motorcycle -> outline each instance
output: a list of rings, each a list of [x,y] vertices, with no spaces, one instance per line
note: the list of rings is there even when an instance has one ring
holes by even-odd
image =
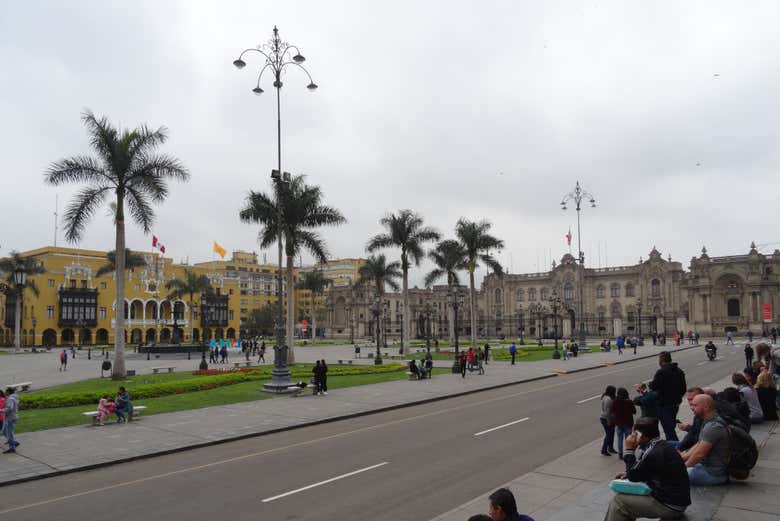
[[[715,360],[717,353],[717,349],[714,347],[706,347],[705,349],[708,359],[711,361]]]

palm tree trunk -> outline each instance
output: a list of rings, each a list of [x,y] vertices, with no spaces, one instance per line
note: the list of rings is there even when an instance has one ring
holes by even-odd
[[[317,314],[316,301],[316,294],[313,293],[313,303],[312,310],[313,308],[312,317],[312,326],[311,324],[312,336],[311,341],[312,346],[316,346],[316,318]]]
[[[14,334],[14,353],[20,348],[21,342],[21,315],[23,292],[23,288],[15,287],[16,292],[15,311],[14,321],[15,325]]]
[[[123,205],[123,195],[118,192],[117,197],[116,222],[115,269],[116,283],[116,308],[114,361],[112,371],[112,380],[122,380],[126,379],[125,354],[125,321],[124,312],[125,290],[125,233]]]
[[[476,339],[476,325],[475,302],[475,292],[474,271],[469,269],[470,285],[470,307],[471,339],[471,347],[476,351],[477,344]]]
[[[286,278],[287,294],[287,311],[286,316],[287,338],[288,352],[287,350],[288,364],[293,364],[295,361],[293,345],[294,339],[294,329],[295,325],[294,316],[294,283],[293,278],[294,260],[293,256],[288,255],[287,258]]]
[[[454,322],[454,311],[453,307],[448,305],[447,307],[448,327],[448,339],[451,346],[454,346],[454,333],[455,329]],[[452,294],[452,286],[450,283],[448,289],[448,294]]]
[[[190,304],[189,309],[190,333],[190,341],[193,345],[195,344],[194,333],[194,323],[193,304],[194,296],[191,292],[189,302]]]
[[[410,337],[410,326],[411,322],[409,319],[411,315],[409,306],[408,283],[408,267],[404,266],[403,269],[403,303],[404,305],[403,314],[402,333],[403,331],[401,349],[399,350],[399,354],[403,354],[409,351]]]

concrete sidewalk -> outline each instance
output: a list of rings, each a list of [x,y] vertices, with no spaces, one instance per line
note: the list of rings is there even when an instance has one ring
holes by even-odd
[[[608,488],[608,483],[618,473],[624,470],[624,463],[615,457],[604,457],[599,454],[603,439],[599,438],[504,485],[512,491],[517,501],[520,512],[530,515],[535,521],[599,521],[603,519],[613,494]],[[780,433],[777,422],[769,422],[752,427],[751,432],[760,447],[760,458],[749,479],[722,487],[692,487],[692,504],[686,512],[686,518],[692,520],[739,521],[780,521],[780,481],[778,477],[780,470]],[[430,521],[464,521],[472,515],[487,512],[491,490],[454,509]],[[678,417],[687,421],[692,415],[689,408],[682,406]],[[714,383],[712,387],[720,389],[731,385],[730,377]]]
[[[465,379],[458,374],[437,375],[433,379],[416,382],[399,381],[333,390],[327,397],[305,396],[293,399],[286,397],[178,412],[146,416],[133,423],[94,428],[86,425],[20,434],[17,438],[21,444],[16,455],[0,455],[0,485],[23,481],[175,451],[188,449],[301,426],[375,412],[541,378],[555,377],[564,372],[575,372],[645,358],[654,358],[663,348],[645,345],[638,354],[592,353],[568,361],[556,360],[519,363],[513,367],[507,363],[492,362],[486,366],[486,375],[468,374]],[[19,423],[24,424],[24,411],[20,411]],[[135,405],[143,405],[143,400],[137,400]],[[95,407],[84,406],[85,411]]]

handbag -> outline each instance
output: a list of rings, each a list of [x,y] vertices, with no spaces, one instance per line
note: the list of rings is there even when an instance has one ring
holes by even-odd
[[[610,489],[617,493],[636,495],[648,495],[651,493],[651,489],[645,482],[633,482],[627,479],[613,479],[609,485]]]

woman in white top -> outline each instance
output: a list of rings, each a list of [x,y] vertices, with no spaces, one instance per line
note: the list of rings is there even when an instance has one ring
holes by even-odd
[[[615,428],[611,416],[612,403],[616,396],[616,386],[608,385],[601,397],[601,409],[600,422],[604,430],[605,434],[601,450],[602,455],[608,456],[617,452],[614,448],[614,438]]]
[[[760,404],[756,390],[748,383],[746,377],[741,373],[734,373],[732,376],[732,382],[737,387],[745,402],[748,406],[750,411],[750,419],[751,423],[762,423],[764,419],[763,411]]]

